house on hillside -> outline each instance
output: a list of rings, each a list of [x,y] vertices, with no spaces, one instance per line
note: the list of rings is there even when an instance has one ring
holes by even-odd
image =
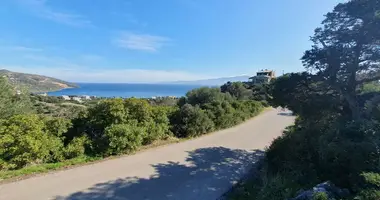
[[[276,73],[272,70],[264,69],[266,70],[262,70],[256,73],[256,76],[251,77],[249,78],[253,83],[254,84],[265,84],[269,83],[272,79],[276,77],[275,74]]]

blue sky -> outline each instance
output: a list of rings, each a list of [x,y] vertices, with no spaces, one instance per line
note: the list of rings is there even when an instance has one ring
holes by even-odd
[[[300,58],[304,51],[310,47],[309,37],[324,18],[323,15],[329,11],[338,3],[343,1],[334,0],[187,0],[2,0],[0,10],[0,68],[23,72],[42,74],[77,82],[155,82],[175,80],[190,80],[241,75],[251,75],[262,68],[273,69],[278,73],[303,70]]]

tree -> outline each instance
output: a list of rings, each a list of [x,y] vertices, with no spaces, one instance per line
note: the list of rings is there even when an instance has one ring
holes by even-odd
[[[326,19],[322,22],[323,28],[317,28],[314,35],[311,39],[313,43],[312,49],[306,51],[302,59],[306,68],[317,73],[315,79],[324,83],[326,87],[330,87],[337,91],[348,104],[351,118],[358,120],[363,115],[357,103],[358,87],[369,82],[380,80],[380,52],[379,48],[380,42],[380,19],[379,15],[380,7],[378,0],[352,0],[345,3],[341,3],[336,6],[333,11],[326,15]]]
[[[294,113],[303,117],[318,117],[327,113],[325,112],[334,112],[338,113],[343,112],[342,102],[338,93],[334,90],[327,88],[320,82],[313,80],[313,75],[306,72],[301,73],[295,73],[287,74],[283,76],[279,77],[272,83],[271,94],[273,98],[270,101],[271,105],[275,107],[286,107],[293,111]]]

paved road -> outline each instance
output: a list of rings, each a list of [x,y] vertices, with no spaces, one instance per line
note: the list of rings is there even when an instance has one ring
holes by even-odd
[[[108,199],[121,200],[161,200],[165,199],[174,200],[215,200],[225,192],[237,181],[244,176],[262,154],[262,149],[269,144],[274,138],[279,136],[284,128],[292,123],[294,118],[290,116],[279,115],[276,110],[270,110],[251,120],[239,126],[208,135],[197,139],[153,149],[136,154],[95,164],[49,174],[7,184],[0,185],[0,200],[43,200],[47,199],[66,200],[104,200]]]

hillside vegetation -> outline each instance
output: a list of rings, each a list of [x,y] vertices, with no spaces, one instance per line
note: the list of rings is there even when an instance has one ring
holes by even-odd
[[[19,175],[44,171],[54,168],[110,156],[130,153],[155,142],[176,138],[188,138],[200,136],[204,134],[236,125],[260,113],[267,104],[252,99],[256,99],[248,85],[240,82],[227,84],[220,88],[204,87],[190,91],[183,97],[175,101],[156,101],[132,98],[123,99],[119,98],[111,99],[103,99],[96,102],[83,105],[68,105],[55,97],[46,97],[22,94],[18,95],[14,93],[13,86],[8,83],[7,79],[0,79],[0,104],[1,108],[0,123],[0,180]]]
[[[297,118],[294,125],[287,128],[282,136],[274,140],[266,152],[265,158],[253,177],[238,187],[229,195],[230,199],[260,200],[309,199],[319,200],[336,199],[380,200],[380,65],[380,4],[378,0],[352,0],[337,5],[332,12],[327,14],[321,28],[317,28],[312,39],[313,45],[311,49],[306,51],[302,59],[304,65],[308,72],[286,74],[273,82],[270,86],[271,105],[275,107],[279,106],[288,108],[293,111]],[[317,191],[312,187],[325,183],[330,186],[326,189]],[[341,189],[331,189],[336,187]]]
[[[38,75],[32,74],[21,73],[8,71],[9,70],[0,70],[0,77],[5,77],[10,81],[8,82],[17,88],[17,89],[22,90],[26,89],[31,92],[48,92],[55,91],[67,88],[79,87],[75,84],[71,83],[57,79],[45,76]]]

